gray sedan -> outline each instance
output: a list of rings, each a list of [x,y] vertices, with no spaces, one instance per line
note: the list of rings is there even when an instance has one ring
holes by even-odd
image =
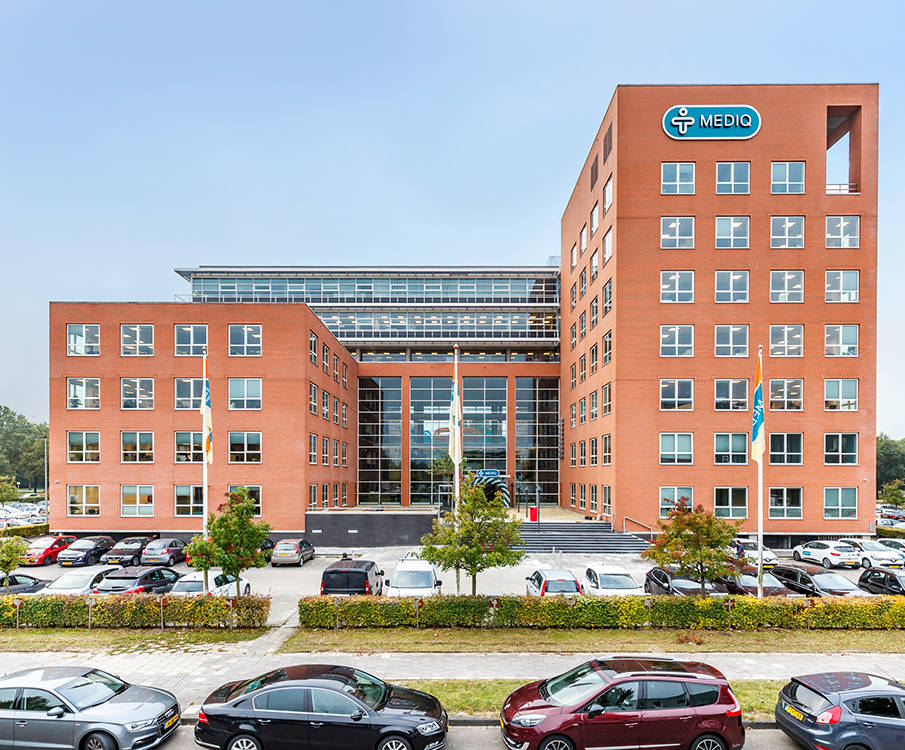
[[[48,585],[50,581],[36,578],[26,574],[16,573],[18,574],[10,574],[8,583],[10,594],[30,594],[39,592]],[[7,582],[5,575],[0,574],[0,595],[5,594]]]
[[[45,667],[13,673],[0,677],[0,750],[67,750],[145,750],[159,744],[178,728],[180,716],[179,705],[174,695],[163,690],[129,684],[108,673],[88,667]]]

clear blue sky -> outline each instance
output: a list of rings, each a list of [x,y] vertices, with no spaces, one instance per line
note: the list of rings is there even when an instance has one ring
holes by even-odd
[[[0,368],[0,402],[37,419],[47,419],[47,300],[170,300],[187,289],[171,268],[199,264],[542,263],[559,249],[559,219],[614,86],[620,83],[877,82],[881,84],[879,429],[905,437],[901,287],[905,274],[905,224],[895,224],[905,205],[905,183],[897,171],[905,161],[905,91],[902,32],[905,16],[902,2],[532,2],[215,2],[53,2],[0,0],[0,241],[6,350]]]

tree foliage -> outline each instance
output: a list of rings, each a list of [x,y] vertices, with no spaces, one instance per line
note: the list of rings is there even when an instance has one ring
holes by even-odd
[[[24,416],[5,406],[0,406],[0,474],[13,476],[13,485],[18,480],[22,486],[35,487],[43,486],[44,476],[44,439],[48,433],[47,423],[36,424],[31,422]]]
[[[661,532],[651,546],[641,554],[661,566],[676,570],[680,575],[701,582],[701,596],[706,596],[706,584],[721,576],[729,575],[735,570],[729,550],[742,521],[731,522],[717,517],[700,505],[693,508],[688,508],[688,498],[680,498],[666,519],[659,522]]]
[[[191,560],[190,566],[197,570],[202,571],[204,576],[204,589],[205,593],[209,591],[209,571],[217,566],[218,556],[220,552],[219,548],[213,543],[210,537],[204,537],[200,535],[195,535],[186,547],[186,556]],[[210,518],[213,519],[213,513]]]
[[[0,570],[4,575],[4,581],[6,592],[9,595],[9,577],[12,571],[16,569],[21,563],[20,559],[28,549],[28,543],[23,537],[7,537],[5,538],[0,538]]]
[[[227,501],[219,506],[217,513],[211,515],[208,522],[209,541],[215,548],[214,556],[215,564],[226,574],[236,576],[237,596],[241,595],[239,578],[242,572],[250,568],[263,567],[267,564],[267,558],[260,550],[272,527],[264,521],[255,521],[255,504],[246,487],[241,487],[236,491],[227,493]]]
[[[0,503],[5,503],[16,500],[18,499],[19,495],[18,489],[12,476],[0,476]]]
[[[876,480],[877,486],[881,487],[896,479],[905,479],[905,439],[896,440],[881,432],[877,437],[877,457]]]
[[[880,490],[878,497],[879,502],[893,505],[897,507],[905,506],[905,479],[900,478],[885,483]]]

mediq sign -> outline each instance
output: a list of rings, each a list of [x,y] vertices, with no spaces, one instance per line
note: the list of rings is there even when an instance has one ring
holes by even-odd
[[[678,105],[672,107],[664,113],[662,125],[665,132],[670,138],[677,140],[742,140],[752,138],[761,128],[761,117],[757,109],[748,105]]]

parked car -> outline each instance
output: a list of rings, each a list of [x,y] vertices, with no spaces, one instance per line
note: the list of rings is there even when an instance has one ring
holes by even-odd
[[[902,567],[905,560],[905,555],[895,550],[889,548],[873,540],[846,538],[839,541],[849,544],[857,550],[861,559],[861,566],[867,568],[880,566],[895,567]]]
[[[791,590],[806,596],[871,596],[859,589],[857,585],[841,574],[828,571],[815,566],[805,565],[783,564],[773,567],[771,573]]]
[[[141,562],[141,557],[144,550],[154,537],[146,536],[137,536],[135,537],[127,537],[120,540],[106,553],[101,558],[101,563],[110,564],[128,566],[138,566]]]
[[[862,572],[857,585],[863,590],[870,593],[884,595],[905,595],[905,570],[879,567],[872,567]]]
[[[148,593],[154,594],[169,592],[181,576],[168,568],[156,566],[151,567],[145,566],[134,567],[130,566],[118,570],[105,577],[93,588],[92,593],[99,594],[125,594]]]
[[[196,744],[216,750],[264,750],[287,746],[284,738],[293,737],[291,746],[300,750],[365,750],[430,750],[444,747],[448,723],[447,714],[435,697],[424,692],[392,685],[354,668],[328,665],[301,665],[277,669],[249,680],[228,682],[215,690],[202,704],[194,732]]]
[[[426,597],[439,595],[441,590],[442,582],[434,565],[417,557],[407,557],[400,562],[384,590],[384,596],[415,597]]]
[[[32,541],[28,549],[20,559],[23,565],[46,565],[55,563],[59,554],[77,539],[73,536],[45,536]]]
[[[374,561],[360,559],[354,560],[345,556],[340,560],[332,563],[326,567],[322,574],[320,588],[320,595],[382,595],[384,586],[384,571],[378,568]]]
[[[690,596],[699,596],[701,592],[701,582],[690,578],[681,577],[674,571],[659,567],[655,567],[647,572],[644,585],[644,591],[652,594]],[[719,583],[705,582],[705,591],[708,596],[728,593],[727,589]]]
[[[510,750],[572,750],[576,748],[638,748],[671,747],[683,750],[739,750],[745,742],[740,706],[723,674],[711,666],[698,662],[632,657],[608,657],[584,663],[561,675],[520,687],[506,698],[501,713],[503,740]]]
[[[188,596],[200,596],[204,594],[204,574],[201,570],[183,576],[176,581],[171,590],[171,595]],[[213,568],[209,573],[209,591],[210,595],[232,597],[236,595],[236,577]],[[251,594],[251,585],[249,581],[239,577],[239,588],[242,594],[246,596]]]
[[[315,555],[315,549],[307,540],[298,538],[288,538],[278,541],[272,551],[270,562],[273,567],[280,565],[297,565],[301,566],[307,560],[313,560]]]
[[[584,593],[599,596],[634,595],[644,595],[643,587],[638,584],[626,568],[616,565],[597,565],[586,568],[582,584]]]
[[[856,567],[860,566],[861,560],[856,549],[849,544],[833,541],[815,540],[793,547],[793,557],[795,561],[808,561],[820,563],[826,568],[851,566]]]
[[[899,551],[905,554],[905,540],[901,539],[888,538],[878,539],[880,544],[892,549]]]
[[[894,527],[897,521],[893,518],[879,517],[876,520],[876,527]]]
[[[168,537],[154,540],[148,543],[141,555],[140,564],[145,565],[161,564],[171,567],[178,562],[186,560],[185,550],[186,542],[181,539]]]
[[[263,553],[266,559],[270,562],[275,546],[275,541],[269,538],[266,538],[260,547],[258,551]]]
[[[92,565],[97,563],[103,555],[115,545],[113,539],[108,536],[89,536],[78,539],[58,554],[57,559],[58,564],[66,567],[80,565]]]
[[[13,711],[0,710],[0,717],[6,713],[12,729],[12,718],[16,719],[15,736],[23,747],[62,750],[146,750],[159,744],[179,727],[180,710],[176,697],[168,691],[130,684],[109,673],[89,667],[69,666],[47,666],[0,676],[0,694],[12,703]]]
[[[757,566],[759,563],[759,549],[756,540],[748,540],[742,539],[736,541],[730,549],[731,556],[737,558],[737,546],[740,541],[745,551],[745,559],[751,565]],[[778,564],[779,560],[776,554],[771,550],[762,546],[763,554],[763,564],[766,569]]]
[[[82,595],[91,593],[101,580],[115,571],[120,569],[120,566],[111,566],[95,572],[89,571],[67,571],[51,582],[43,589],[38,592],[42,594],[73,595]]]
[[[30,575],[19,573],[13,573],[8,576],[9,590],[9,594],[26,594],[35,593],[44,589],[51,582],[43,579],[38,579]],[[7,575],[0,573],[0,595],[6,594]]]
[[[583,593],[581,584],[575,575],[569,570],[561,569],[537,569],[531,575],[526,577],[526,594],[530,596],[541,596],[575,594]]]
[[[834,672],[794,677],[780,692],[774,713],[777,725],[789,737],[806,747],[876,750],[891,750],[905,745],[905,685],[888,678],[857,672]]]
[[[29,523],[26,517],[15,509],[4,506],[0,506],[0,527],[7,528],[7,527],[28,525]]]
[[[758,595],[758,568],[754,566],[745,566],[729,576],[717,578],[717,582],[725,587],[729,593],[739,595]],[[795,592],[788,588],[770,572],[765,570],[763,574],[762,587],[764,596],[786,596],[795,595]]]
[[[905,507],[901,507],[889,504],[878,504],[875,509],[876,516],[878,517],[900,519],[905,519]]]

